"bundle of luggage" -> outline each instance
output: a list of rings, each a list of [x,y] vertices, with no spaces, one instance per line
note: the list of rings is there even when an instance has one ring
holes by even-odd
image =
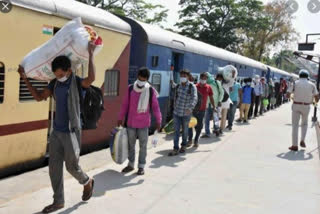
[[[86,64],[89,58],[88,49],[88,43],[89,41],[93,42],[97,46],[94,53],[95,55],[102,49],[103,45],[102,39],[98,35],[92,28],[88,26],[84,26],[82,23],[81,18],[77,18],[67,23],[62,29],[61,29],[56,33],[54,37],[41,46],[32,51],[25,57],[21,63],[25,70],[27,77],[30,78],[45,81],[49,81],[55,78],[54,74],[51,70],[51,63],[54,58],[61,55],[65,55],[69,57],[72,63],[72,68],[76,69],[82,64]]]

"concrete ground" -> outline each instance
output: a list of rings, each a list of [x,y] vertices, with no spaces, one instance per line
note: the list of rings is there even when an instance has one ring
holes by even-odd
[[[109,150],[104,150],[81,157],[81,165],[89,174],[95,178],[95,194],[89,202],[81,202],[82,187],[65,172],[65,195],[66,201],[65,208],[56,212],[60,214],[76,213],[131,214],[161,214],[165,213],[186,214],[278,214],[299,214],[303,213],[312,214],[320,214],[320,172],[318,147],[314,128],[310,128],[306,139],[307,149],[296,152],[287,151],[291,141],[291,118],[290,104],[286,104],[280,108],[254,120],[250,120],[250,125],[236,124],[231,132],[227,132],[220,138],[213,137],[209,139],[200,141],[199,149],[189,148],[186,154],[168,158],[167,153],[172,149],[172,136],[161,135],[161,143],[155,148],[149,147],[145,176],[137,176],[133,173],[123,176],[120,172],[125,165],[117,165],[111,161]],[[52,202],[52,194],[47,167],[0,181],[0,214],[28,214],[39,213],[43,207]]]

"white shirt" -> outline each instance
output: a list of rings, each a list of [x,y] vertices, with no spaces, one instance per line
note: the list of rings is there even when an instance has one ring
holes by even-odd
[[[313,83],[309,81],[305,78],[302,78],[298,80],[293,84],[292,84],[288,90],[289,93],[293,93],[294,95],[294,102],[310,103],[311,104],[313,102],[314,96],[318,94],[318,91],[316,87]]]

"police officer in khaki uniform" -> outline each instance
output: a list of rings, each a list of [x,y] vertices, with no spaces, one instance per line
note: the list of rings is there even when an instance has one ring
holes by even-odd
[[[288,91],[288,98],[292,93],[294,97],[293,101],[292,110],[292,146],[288,150],[294,151],[298,151],[298,132],[300,117],[302,118],[301,129],[301,137],[300,146],[306,148],[305,139],[307,132],[310,107],[314,99],[317,103],[319,100],[319,95],[318,91],[316,87],[313,83],[308,80],[309,76],[309,72],[305,70],[301,70],[299,73],[299,80],[295,81],[291,86]]]

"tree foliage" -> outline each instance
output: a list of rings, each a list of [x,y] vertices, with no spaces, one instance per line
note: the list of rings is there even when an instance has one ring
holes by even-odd
[[[239,34],[240,31],[244,32],[251,31],[256,28],[258,28],[258,25],[262,26],[266,22],[265,18],[260,15],[263,9],[263,5],[261,1],[257,0],[223,0],[179,0],[183,10],[179,11],[181,20],[175,25],[180,29],[180,33],[189,37],[229,50],[235,51],[241,42],[243,42],[243,38]]]
[[[77,1],[88,4],[92,6],[101,8],[115,14],[132,18],[146,23],[153,24],[157,24],[162,22],[166,20],[167,16],[168,9],[165,9],[163,5],[149,3],[144,0],[77,0]]]
[[[250,31],[244,32],[245,38],[245,42],[239,47],[239,52],[251,58],[261,61],[264,56],[269,54],[270,50],[277,47],[282,46],[286,49],[290,43],[292,41],[296,40],[297,34],[292,24],[293,16],[288,12],[287,7],[286,0],[275,0],[265,5],[263,13],[264,17],[268,19],[268,24],[260,29],[258,28],[254,31]]]

